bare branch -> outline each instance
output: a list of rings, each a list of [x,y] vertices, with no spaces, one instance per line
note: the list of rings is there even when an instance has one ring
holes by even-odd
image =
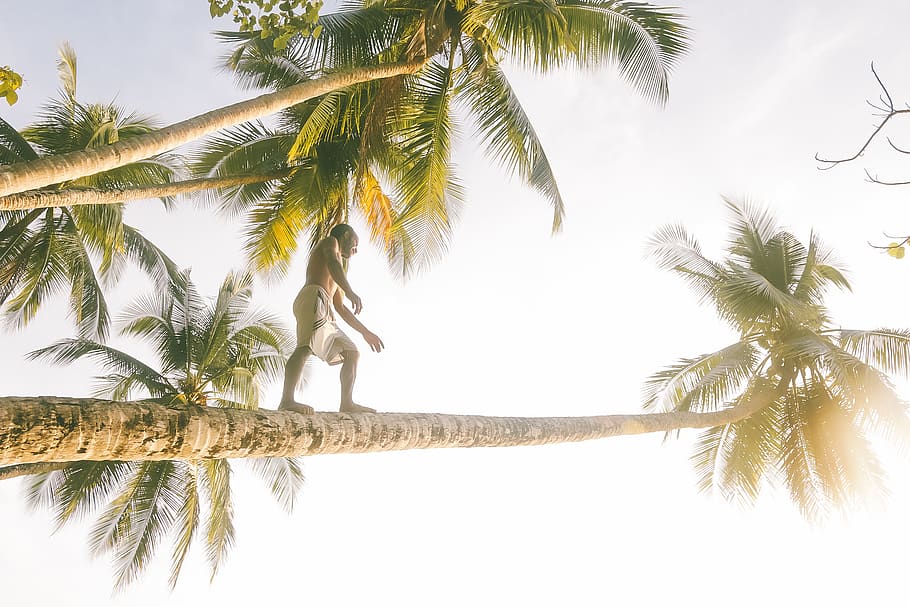
[[[871,174],[868,169],[864,169],[868,181],[879,184],[884,185],[891,186],[910,185],[910,181],[886,181],[882,180],[876,175]]]
[[[901,153],[906,154],[910,154],[910,150],[903,149],[894,144],[890,138],[887,138],[888,143],[890,144],[893,149]]]
[[[875,245],[868,241],[867,242],[868,245],[873,248],[883,250],[890,250],[900,248],[909,243],[910,241],[910,236],[893,236],[883,233],[885,238],[894,239],[901,238],[900,242],[894,244],[884,245]]]
[[[883,96],[879,94],[879,99],[882,104],[881,107],[867,100],[868,104],[875,109],[882,112],[883,117],[881,121],[871,134],[866,140],[856,153],[849,157],[834,159],[824,158],[816,154],[815,160],[827,166],[820,166],[819,170],[828,170],[839,164],[855,160],[863,154],[878,134],[886,125],[891,119],[898,115],[910,113],[910,106],[906,109],[895,109],[892,98],[889,92],[876,71],[873,63],[870,67],[875,78],[883,92]]]

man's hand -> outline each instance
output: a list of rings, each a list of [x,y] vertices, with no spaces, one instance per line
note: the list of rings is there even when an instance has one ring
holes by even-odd
[[[362,301],[360,297],[354,293],[349,293],[351,294],[346,294],[352,305],[354,315],[355,314],[359,314],[362,309]]]
[[[374,352],[381,352],[384,347],[382,340],[376,335],[371,332],[367,331],[362,334],[364,339]]]

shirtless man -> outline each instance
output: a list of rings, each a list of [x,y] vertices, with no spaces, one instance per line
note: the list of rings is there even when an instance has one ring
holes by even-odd
[[[352,395],[359,354],[355,345],[335,324],[332,307],[345,322],[360,333],[375,353],[385,348],[383,342],[354,317],[362,310],[362,301],[349,284],[342,263],[342,258],[347,259],[356,252],[359,240],[352,227],[346,224],[338,224],[330,231],[330,236],[319,242],[311,252],[306,271],[306,283],[295,299],[293,309],[297,324],[297,347],[287,360],[282,399],[278,409],[308,414],[314,413],[313,407],[294,401],[295,389],[300,379],[306,359],[312,353],[332,366],[340,363],[341,398],[340,412],[372,413],[376,410],[354,403]],[[344,295],[350,300],[354,312],[344,305]]]

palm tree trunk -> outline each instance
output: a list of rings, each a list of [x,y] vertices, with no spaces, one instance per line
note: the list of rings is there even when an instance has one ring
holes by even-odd
[[[90,175],[142,160],[170,150],[222,129],[270,115],[299,103],[335,90],[363,82],[417,72],[424,65],[423,60],[413,62],[370,66],[332,74],[208,112],[147,134],[125,139],[111,145],[19,163],[0,168],[0,197],[6,196]]]
[[[39,462],[37,463],[18,464],[0,467],[0,480],[5,480],[18,477],[39,474],[64,469],[70,464],[66,462]]]
[[[108,189],[68,189],[56,191],[34,190],[0,198],[0,211],[9,210],[22,210],[53,207],[64,207],[93,204],[115,204],[140,199],[154,199],[191,193],[204,190],[232,187],[283,178],[290,174],[290,168],[266,174],[253,174],[188,180],[159,185]]]
[[[321,413],[311,415],[265,410],[252,411],[191,406],[170,407],[144,402],[114,402],[95,399],[50,397],[0,397],[0,465],[89,460],[148,460],[293,456],[338,453],[359,453],[413,449],[469,447],[499,447],[574,442],[614,436],[720,426],[746,418],[772,401],[777,395],[772,392],[737,407],[709,413],[680,412],[582,417],[496,417],[417,413],[349,414]]]

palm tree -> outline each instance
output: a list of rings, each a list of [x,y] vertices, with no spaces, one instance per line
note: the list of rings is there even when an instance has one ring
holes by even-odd
[[[128,139],[122,139],[109,145],[72,152],[58,156],[47,156],[30,160],[14,166],[0,167],[0,209],[23,209],[47,206],[40,195],[16,198],[15,194],[32,190],[114,169],[164,153],[226,128],[273,114],[281,110],[316,96],[360,82],[414,72],[422,67],[424,61],[418,60],[411,63],[363,67],[337,73],[328,73],[295,87],[216,109],[186,120]]]
[[[841,269],[813,232],[806,247],[792,234],[780,228],[768,213],[727,201],[734,217],[725,260],[718,262],[704,257],[697,241],[678,225],[658,231],[650,246],[660,265],[681,275],[704,301],[713,304],[719,316],[739,334],[739,341],[716,351],[683,360],[651,376],[644,389],[646,410],[704,413],[740,407],[759,398],[766,404],[747,417],[710,428],[699,437],[692,457],[702,490],[716,489],[726,498],[753,503],[765,482],[781,480],[804,515],[813,518],[833,508],[848,506],[882,491],[883,471],[869,440],[870,433],[904,442],[910,436],[906,405],[899,400],[885,373],[907,375],[910,370],[910,332],[890,329],[850,330],[833,326],[822,299],[827,287],[851,288]]]
[[[158,354],[159,366],[147,364],[118,349],[84,338],[62,340],[30,355],[64,364],[86,357],[100,361],[109,373],[100,378],[98,393],[117,400],[129,399],[132,394],[146,394],[144,402],[182,411],[185,425],[189,414],[205,406],[250,410],[258,409],[262,382],[280,376],[291,338],[275,319],[250,307],[251,277],[230,275],[224,281],[215,302],[207,302],[198,295],[187,274],[183,280],[172,283],[169,289],[136,301],[126,312],[121,334],[150,341]],[[170,584],[175,585],[190,544],[203,527],[202,541],[214,576],[234,540],[231,493],[231,466],[227,459],[158,459],[143,461],[84,461],[57,464],[55,469],[33,467],[27,494],[30,504],[54,509],[58,526],[102,509],[90,533],[90,546],[95,553],[112,552],[116,566],[116,586],[121,587],[136,579],[152,557],[161,540],[170,534],[174,540]],[[293,458],[258,458],[249,460],[254,471],[265,479],[279,502],[290,512],[303,479],[299,462]]]
[[[21,326],[30,321],[48,295],[69,287],[71,312],[82,335],[104,337],[109,326],[109,316],[101,284],[116,281],[126,260],[132,260],[153,277],[166,278],[177,271],[175,265],[136,229],[123,222],[123,205],[90,205],[17,211],[0,211],[0,304],[8,321]],[[46,105],[38,122],[19,133],[0,118],[0,165],[14,165],[50,155],[107,145],[120,139],[128,139],[150,131],[155,127],[151,121],[134,113],[130,114],[111,104],[82,104],[76,100],[76,58],[71,48],[64,44],[58,64],[62,85],[62,96]],[[94,187],[104,189],[155,185],[172,181],[183,165],[175,156],[163,155],[62,184],[62,188]]]
[[[394,270],[405,276],[442,254],[463,190],[451,159],[452,138],[459,129],[456,107],[464,109],[489,157],[543,195],[553,207],[553,231],[560,229],[565,207],[548,159],[533,127],[499,63],[503,59],[544,73],[568,65],[589,69],[612,63],[649,98],[661,102],[666,99],[669,70],[686,48],[686,30],[677,14],[650,5],[606,0],[498,0],[494,2],[389,0],[357,3],[345,10],[320,16],[322,32],[318,38],[296,37],[281,51],[254,34],[222,33],[226,41],[239,44],[226,61],[243,85],[280,90],[297,85],[326,70],[344,70],[353,66],[394,64],[424,56],[430,58],[422,72],[341,88],[285,110],[276,129],[252,122],[209,139],[194,165],[198,175],[211,178],[292,167],[291,175],[276,182],[229,188],[221,204],[224,210],[247,213],[247,252],[257,270],[286,269],[301,230],[309,229],[314,242],[324,235],[334,222],[346,219],[352,207],[358,209],[368,222],[373,239],[383,247]]]

